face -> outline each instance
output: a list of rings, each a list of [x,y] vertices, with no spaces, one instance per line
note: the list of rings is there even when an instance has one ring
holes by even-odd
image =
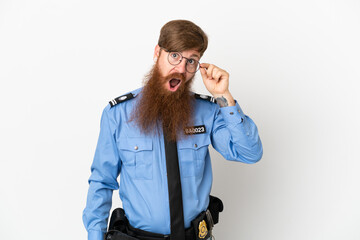
[[[190,73],[186,71],[186,65],[187,59],[193,59],[199,61],[200,59],[200,53],[195,50],[187,50],[179,53],[184,57],[178,65],[173,65],[169,63],[168,58],[169,53],[162,49],[158,45],[155,47],[154,58],[157,58],[157,62],[161,75],[165,77],[166,81],[164,83],[164,88],[171,92],[176,92],[180,86],[194,77],[195,73]]]

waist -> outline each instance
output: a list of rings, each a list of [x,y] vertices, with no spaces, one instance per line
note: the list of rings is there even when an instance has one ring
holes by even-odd
[[[123,207],[126,211],[126,215],[131,225],[136,228],[151,232],[166,234],[170,233],[170,213],[169,209],[168,202],[164,202],[163,197],[156,196],[151,199],[146,199],[142,197],[138,197],[131,202],[126,198],[124,198]],[[206,210],[208,206],[209,202],[209,198],[205,196],[195,200],[194,201],[195,197],[192,196],[188,197],[183,198],[184,207],[183,211],[184,215],[184,222],[185,228],[189,228],[191,225],[191,221],[198,216],[201,212]]]
[[[134,227],[130,225],[128,220],[123,209],[117,208],[112,213],[109,226],[109,230],[106,235],[104,239],[111,240],[171,240],[170,235],[166,235],[145,231]],[[186,240],[211,239],[212,234],[211,234],[214,224],[218,223],[219,218],[219,214],[223,209],[223,205],[220,199],[210,196],[210,200],[208,209],[200,213],[196,218],[191,221],[191,225],[185,231]]]
[[[155,233],[136,228],[130,225],[125,216],[120,224],[119,221],[115,227],[109,227],[109,231],[105,234],[105,240],[171,240],[171,234],[163,234]],[[199,239],[204,240],[211,239],[211,229],[209,224],[206,224],[210,221],[207,218],[206,212],[200,214],[197,218],[193,220],[191,226],[185,229],[185,240],[195,240]]]

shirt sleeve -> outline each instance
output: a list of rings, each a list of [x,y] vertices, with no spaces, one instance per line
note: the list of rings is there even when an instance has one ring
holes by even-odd
[[[100,132],[93,162],[91,168],[91,175],[89,179],[89,187],[86,206],[83,212],[83,222],[88,233],[88,240],[103,240],[104,234],[106,233],[109,214],[112,203],[112,196],[113,190],[117,190],[119,186],[117,179],[121,169],[121,164],[115,140],[115,131],[116,123],[114,119],[109,117],[110,106],[108,105],[104,110],[101,119]]]
[[[246,163],[255,163],[261,159],[263,152],[262,144],[259,136],[257,127],[251,118],[245,115],[237,102],[235,106],[223,107],[221,108],[217,106],[211,137],[212,144],[215,150],[222,154],[225,159],[229,160],[240,161]]]

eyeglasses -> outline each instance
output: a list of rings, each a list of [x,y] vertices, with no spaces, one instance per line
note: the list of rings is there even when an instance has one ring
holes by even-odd
[[[200,66],[200,62],[192,58],[190,58],[183,57],[181,53],[179,52],[172,52],[162,48],[164,51],[168,52],[168,62],[172,65],[179,65],[181,62],[183,58],[187,60],[186,61],[185,67],[186,71],[190,73],[194,73],[198,71]]]

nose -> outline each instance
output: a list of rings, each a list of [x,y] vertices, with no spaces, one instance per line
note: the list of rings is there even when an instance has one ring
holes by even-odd
[[[187,61],[184,57],[178,65],[176,65],[176,70],[177,68],[178,72],[182,73],[186,73],[186,63]]]

